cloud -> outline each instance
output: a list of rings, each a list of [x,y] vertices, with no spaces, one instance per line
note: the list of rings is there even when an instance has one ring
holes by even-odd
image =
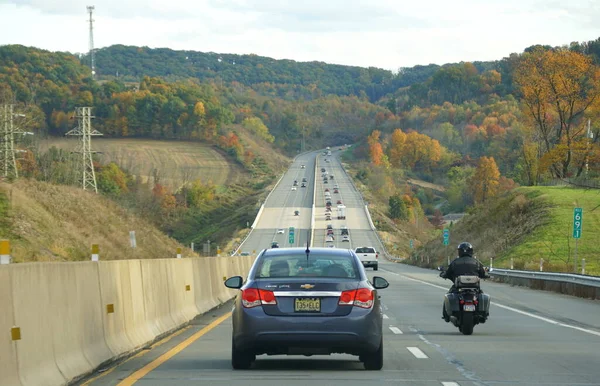
[[[600,19],[600,3],[596,0],[468,0],[424,0],[414,1],[380,0],[199,0],[91,0],[87,3],[74,0],[0,0],[0,44],[23,44],[52,50],[87,52],[87,29],[85,4],[95,5],[95,47],[121,44],[223,53],[253,54],[305,61],[313,60],[344,64],[381,67],[390,69],[421,64],[500,59],[534,44],[558,45],[599,38],[600,30],[594,20]]]

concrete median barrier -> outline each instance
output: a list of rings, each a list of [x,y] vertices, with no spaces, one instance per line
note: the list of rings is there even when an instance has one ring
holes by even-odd
[[[0,296],[0,329],[5,332],[0,334],[0,385],[30,386],[63,385],[78,379],[110,361],[138,350],[162,335],[180,327],[200,313],[205,312],[231,299],[238,291],[225,288],[222,278],[238,275],[245,276],[254,260],[253,256],[236,256],[184,259],[168,259],[59,263],[31,263],[0,266],[0,291],[8,296]],[[10,331],[15,326],[20,328],[21,339],[13,341]]]
[[[214,294],[211,282],[212,281],[210,269],[210,263],[208,258],[200,258],[198,259],[192,259],[192,265],[193,281],[194,285],[191,289],[194,291],[196,308],[200,314],[206,312],[215,307],[219,304],[218,300]]]
[[[6,266],[0,266],[0,344],[0,385],[13,385],[18,386],[22,385],[18,376],[16,348],[19,341],[13,341],[11,331],[15,325],[11,292],[11,282],[9,272]]]

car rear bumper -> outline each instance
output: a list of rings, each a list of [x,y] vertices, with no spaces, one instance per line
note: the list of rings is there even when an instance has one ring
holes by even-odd
[[[364,267],[374,267],[378,266],[378,261],[361,261]]]
[[[245,350],[249,350],[258,355],[263,354],[275,355],[280,354],[316,355],[320,354],[343,353],[358,355],[366,351],[371,352],[376,351],[380,343],[382,332],[382,315],[375,308],[367,310],[354,307],[351,313],[346,316],[329,317],[309,316],[270,316],[265,314],[261,307],[250,309],[236,309],[233,316],[233,336],[236,347]]]

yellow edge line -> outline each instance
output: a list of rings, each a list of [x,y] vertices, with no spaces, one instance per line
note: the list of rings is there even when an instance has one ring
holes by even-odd
[[[135,372],[120,382],[117,386],[130,386],[134,384],[153,370],[183,350],[195,341],[216,327],[221,323],[231,316],[231,312],[228,313],[220,317],[182,342],[153,361]]]
[[[133,356],[117,364],[108,370],[97,376],[80,385],[83,386],[89,386],[93,382],[101,378],[102,378],[111,373],[118,367],[129,361],[140,357],[148,353],[149,350],[143,349]],[[187,330],[193,326],[188,325],[180,330],[166,337],[150,346],[150,350],[163,344]]]

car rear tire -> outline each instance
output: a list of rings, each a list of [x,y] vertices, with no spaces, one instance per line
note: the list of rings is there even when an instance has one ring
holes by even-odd
[[[364,354],[359,357],[363,359],[363,363],[366,370],[381,370],[383,366],[383,340],[381,337],[379,348],[375,352],[371,353]]]
[[[255,355],[252,354],[247,351],[240,350],[236,348],[236,347],[234,342],[232,338],[232,353],[231,358],[232,368],[237,370],[238,369],[247,369],[251,367],[252,363],[255,359]]]

